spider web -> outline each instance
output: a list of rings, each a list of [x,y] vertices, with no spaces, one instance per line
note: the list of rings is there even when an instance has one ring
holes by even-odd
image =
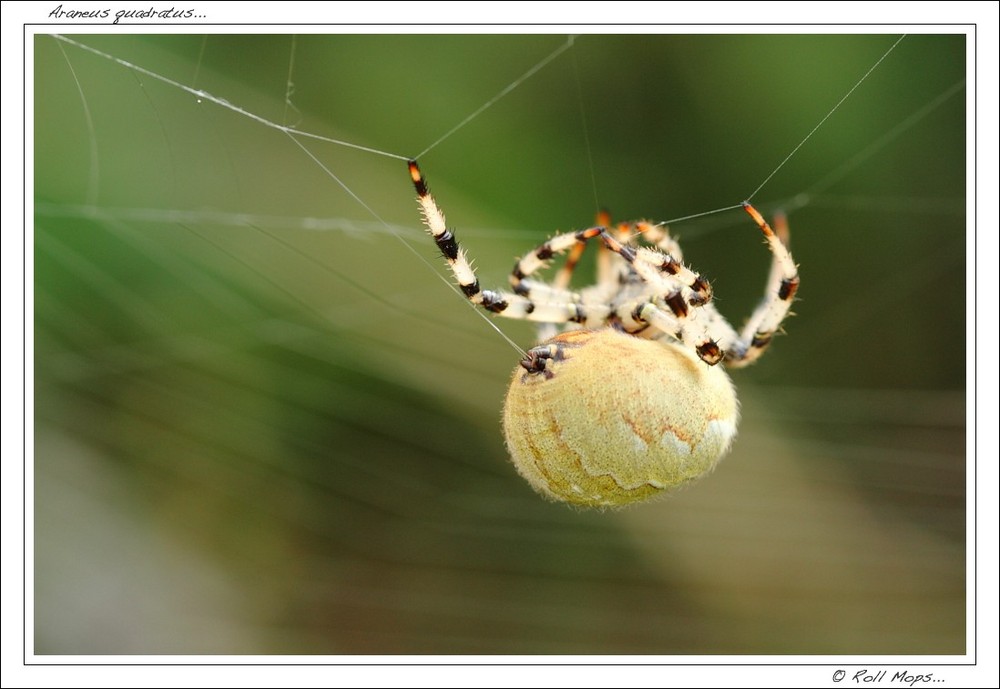
[[[966,649],[965,142],[964,35],[909,35],[791,158],[781,162],[897,39],[898,35],[582,36],[558,56],[562,36],[73,36],[114,60],[45,35],[35,37],[35,523],[34,638],[36,653],[451,653],[690,654],[712,653],[957,654]],[[540,501],[508,467],[496,419],[516,354],[436,279],[409,245],[436,266],[402,162],[374,151],[406,156],[431,145],[420,163],[485,285],[503,285],[513,259],[551,234],[591,223],[596,199],[622,218],[697,218],[675,225],[690,263],[712,279],[722,312],[737,323],[759,297],[769,260],[753,225],[737,213],[703,215],[749,196],[765,210],[789,207],[795,254],[803,269],[801,313],[758,366],[737,375],[744,415],[736,449],[715,475],[661,503],[619,513],[581,513]],[[522,347],[532,343],[530,326],[504,322],[501,329]],[[290,135],[248,115],[355,146]],[[550,60],[494,103],[492,99],[549,56]]]

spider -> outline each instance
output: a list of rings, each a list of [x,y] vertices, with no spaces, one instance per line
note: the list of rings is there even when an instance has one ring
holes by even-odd
[[[681,248],[665,226],[645,221],[612,224],[606,213],[600,213],[595,227],[556,235],[518,259],[510,276],[510,290],[482,290],[468,259],[431,193],[415,159],[407,163],[426,227],[445,258],[462,292],[471,302],[496,315],[539,322],[539,344],[528,351],[513,374],[504,405],[503,422],[506,444],[516,469],[539,493],[550,499],[591,507],[619,506],[644,500],[708,474],[728,451],[736,434],[739,412],[734,386],[723,367],[739,368],[755,361],[767,348],[788,312],[799,285],[798,270],[787,247],[788,228],[783,216],[775,220],[775,231],[748,201],[742,206],[763,233],[773,257],[764,298],[739,333],[716,310],[710,283],[683,263]],[[578,290],[569,289],[571,276],[589,241],[599,239],[596,283]],[[565,263],[550,283],[536,275],[560,254],[566,254]]]

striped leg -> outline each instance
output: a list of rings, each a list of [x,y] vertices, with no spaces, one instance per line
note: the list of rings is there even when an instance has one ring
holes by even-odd
[[[662,252],[672,257],[678,262],[683,262],[683,257],[681,247],[675,238],[670,236],[668,228],[664,225],[651,223],[647,221],[640,221],[632,224],[634,231],[639,233],[646,241],[655,246]]]
[[[631,333],[654,338],[660,333],[677,338],[694,349],[707,364],[718,364],[725,351],[737,367],[757,358],[785,316],[798,283],[797,272],[784,243],[750,205],[745,206],[767,238],[775,257],[766,300],[754,313],[744,331],[739,336],[712,305],[712,291],[708,282],[681,262],[679,246],[663,228],[644,222],[619,224],[614,237],[605,224],[552,237],[518,260],[509,278],[513,291],[482,290],[464,250],[446,224],[444,215],[431,194],[415,160],[407,162],[427,228],[448,263],[463,293],[471,302],[498,315],[549,324],[574,323],[591,328],[615,322]],[[568,287],[574,270],[589,240],[601,238],[597,284],[578,293]],[[532,277],[555,256],[569,252],[565,264],[551,284]],[[635,246],[630,242],[634,230],[658,248]]]
[[[410,160],[408,166],[427,229],[441,251],[457,280],[462,293],[473,303],[493,313],[511,318],[551,323],[576,323],[595,326],[604,324],[612,311],[608,304],[583,305],[578,295],[569,290],[558,290],[538,282],[538,289],[546,292],[547,301],[536,302],[531,297],[531,291],[518,280],[511,279],[516,292],[485,290],[481,288],[465,252],[459,245],[455,236],[447,227],[444,215],[430,193],[416,161]],[[540,252],[540,248],[519,262],[518,266],[525,265],[532,272],[543,266],[554,251]],[[559,252],[569,249],[577,242],[574,232],[549,240],[558,242]]]
[[[605,247],[625,260],[643,279],[667,292],[684,286],[691,292],[689,299],[692,305],[700,305],[710,301],[712,293],[710,285],[702,277],[667,254],[645,247],[635,248],[616,239],[601,225],[583,230],[558,235],[550,239],[519,259],[510,277],[510,281],[515,293],[538,299],[552,299],[565,298],[566,294],[558,288],[529,278],[537,271],[545,267],[552,257],[597,237],[601,238]],[[609,281],[599,279],[598,284],[604,284]]]
[[[558,289],[569,289],[572,276],[586,247],[586,243],[580,243],[575,246],[571,250],[563,265],[552,282],[552,286]],[[607,211],[602,210],[597,213],[595,225],[601,227],[608,227],[611,223],[611,217]],[[601,283],[600,275],[597,282]]]
[[[563,264],[553,279],[551,285],[554,290],[561,290],[565,293],[574,294],[579,293],[569,291],[573,275],[583,254],[587,247],[587,243],[577,243],[569,252]],[[611,296],[617,287],[617,281],[609,282],[606,279],[603,283],[600,278],[602,265],[606,263],[603,256],[598,258],[598,287],[602,289],[603,297],[595,300],[610,303]],[[537,326],[537,340],[544,343],[557,335],[559,331],[557,324],[548,323]],[[595,226],[609,226],[611,222],[610,214],[604,210],[597,212]],[[601,254],[607,254],[606,250]],[[581,300],[584,295],[580,295]]]
[[[619,306],[615,312],[626,328],[626,331],[651,326],[657,331],[678,339],[685,345],[692,348],[705,363],[714,366],[724,358],[724,350],[712,336],[710,330],[710,320],[705,317],[706,310],[700,308],[691,310],[679,291],[669,295],[652,299],[642,298]]]
[[[454,234],[447,228],[445,217],[430,193],[416,161],[410,159],[408,166],[412,181],[415,187],[426,227],[443,255],[456,278],[460,288],[467,298],[474,303],[489,309],[489,304],[496,301],[494,294],[482,291],[464,250],[460,248]]]
[[[797,267],[787,247],[788,228],[785,216],[778,216],[775,221],[776,230],[771,228],[761,214],[745,201],[743,207],[762,231],[773,255],[772,265],[763,300],[753,313],[734,344],[727,350],[727,365],[734,367],[744,366],[756,360],[767,348],[789,311],[800,282]]]
[[[705,280],[668,255],[649,249],[623,246],[609,237],[604,238],[608,247],[623,257],[647,283],[663,290],[659,295],[652,298],[644,296],[617,306],[614,313],[628,332],[638,332],[651,325],[658,333],[674,337],[695,350],[698,356],[708,365],[717,365],[725,354],[716,337],[729,335],[721,326],[725,323],[710,301],[712,291]]]
[[[710,332],[718,330],[724,322],[714,309],[707,311],[704,318],[689,320],[689,308],[710,305],[711,288],[705,280],[669,255],[644,247],[637,248],[617,240],[603,227],[595,227],[559,235],[545,242],[519,260],[511,276],[511,282],[516,293],[535,301],[548,299],[557,300],[565,296],[555,287],[530,279],[531,275],[543,268],[552,257],[569,250],[576,251],[589,240],[600,237],[606,250],[618,256],[641,278],[662,296],[651,299],[647,296],[633,301],[623,308],[620,304],[612,310],[604,304],[612,299],[614,290],[621,286],[617,284],[605,285],[608,290],[607,298],[595,304],[590,299],[581,307],[592,322],[596,321],[595,309],[600,309],[603,318],[613,314],[627,331],[637,332],[651,325],[658,330],[678,337],[696,350],[701,358],[712,366],[722,359],[722,350]],[[723,334],[729,336],[730,329]]]
[[[711,285],[698,274],[685,266],[672,256],[653,249],[642,247],[637,248],[622,244],[605,232],[602,237],[607,247],[622,257],[649,284],[663,288],[659,291],[664,293],[682,287],[689,290],[688,300],[692,306],[700,306],[710,301],[712,297]]]

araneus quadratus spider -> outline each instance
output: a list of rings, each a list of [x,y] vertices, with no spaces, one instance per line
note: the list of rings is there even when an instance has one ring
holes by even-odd
[[[742,205],[761,230],[774,257],[764,298],[739,333],[716,311],[709,282],[683,264],[680,247],[664,226],[643,221],[619,224],[612,228],[608,217],[599,217],[597,226],[554,236],[517,261],[510,277],[511,291],[484,290],[430,192],[415,160],[407,161],[426,227],[447,261],[465,297],[493,314],[539,322],[541,344],[529,349],[513,376],[504,407],[503,422],[508,450],[519,473],[543,496],[584,506],[616,506],[643,500],[708,473],[728,450],[736,433],[739,412],[734,387],[722,365],[741,368],[761,356],[786,316],[799,285],[797,268],[787,247],[787,225],[783,218],[776,220],[777,233],[747,201]],[[569,289],[571,275],[588,241],[600,239],[596,284],[578,290]],[[555,256],[568,252],[565,264],[551,283],[533,277]]]

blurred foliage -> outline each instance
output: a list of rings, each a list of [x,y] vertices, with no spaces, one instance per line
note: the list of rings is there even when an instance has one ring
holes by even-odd
[[[736,373],[745,419],[733,453],[713,476],[661,502],[620,512],[581,512],[543,502],[506,462],[497,418],[516,353],[432,274],[444,271],[422,229],[405,169],[400,160],[299,137],[330,175],[287,135],[180,89],[197,88],[273,122],[402,156],[418,154],[567,40],[560,36],[296,36],[286,36],[89,36],[73,39],[176,82],[172,84],[52,37],[35,38],[35,650],[40,653],[677,653],[956,654],[965,650],[966,112],[964,35],[908,35],[753,198],[765,211],[787,208],[803,282],[796,317],[760,365]],[[513,259],[556,231],[585,226],[605,204],[620,218],[672,219],[731,206],[748,197],[898,38],[886,35],[621,35],[577,37],[575,45],[420,158],[433,189],[488,285],[504,283]],[[737,322],[757,301],[768,262],[757,231],[738,210],[675,223],[689,262],[713,280],[721,311]],[[530,326],[499,323],[523,347],[533,340]]]

